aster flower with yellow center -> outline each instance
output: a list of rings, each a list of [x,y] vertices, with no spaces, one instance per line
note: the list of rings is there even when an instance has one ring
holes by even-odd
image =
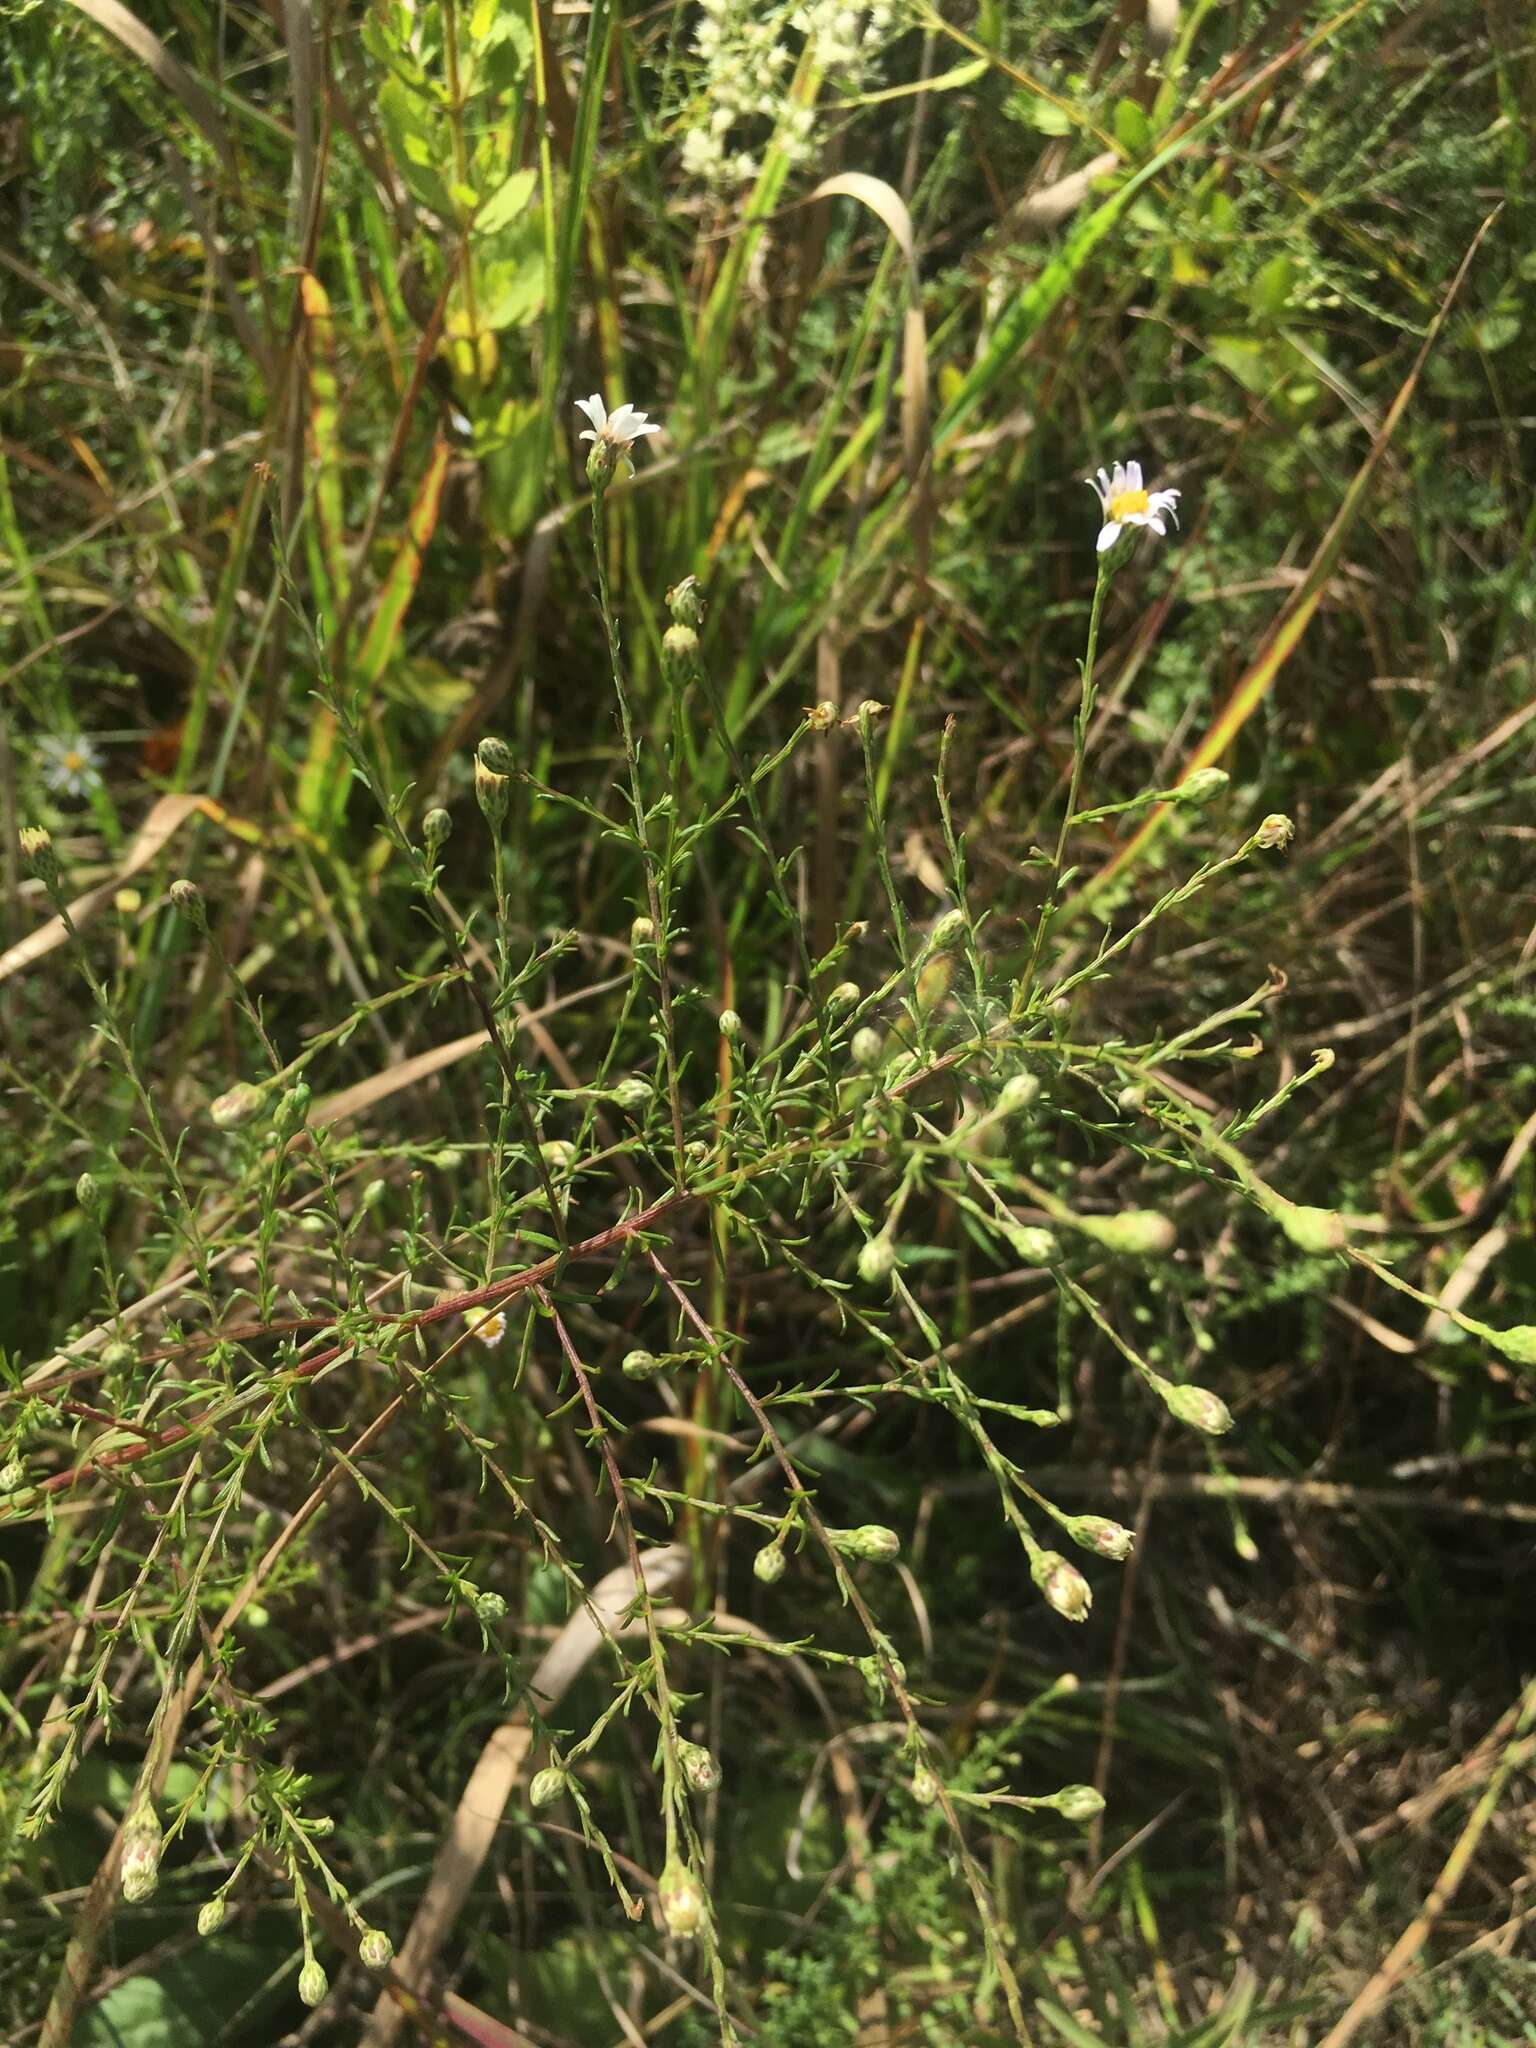
[[[1166,535],[1165,517],[1171,517],[1177,526],[1177,502],[1181,494],[1177,489],[1150,490],[1145,487],[1140,462],[1116,463],[1111,474],[1100,467],[1096,478],[1085,479],[1099,496],[1104,521],[1097,542],[1098,552],[1103,553],[1113,547],[1126,527],[1146,527],[1160,536]]]
[[[77,797],[87,795],[100,784],[101,777],[98,751],[90,740],[79,734],[64,735],[44,734],[37,739],[36,746],[43,779],[55,792]]]

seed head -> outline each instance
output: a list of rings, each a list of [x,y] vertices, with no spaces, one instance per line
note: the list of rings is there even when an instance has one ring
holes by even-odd
[[[662,1917],[669,1932],[676,1937],[685,1938],[695,1935],[704,1919],[705,1897],[698,1880],[678,1859],[673,1858],[665,1866],[659,1882],[658,1894]]]
[[[553,1804],[564,1795],[567,1787],[566,1772],[555,1766],[546,1766],[536,1773],[529,1786],[529,1803],[536,1809],[541,1809]]]
[[[1031,1564],[1031,1577],[1051,1607],[1069,1621],[1081,1622],[1088,1616],[1092,1602],[1091,1589],[1081,1572],[1058,1552],[1048,1550],[1037,1553]]]
[[[1134,1533],[1112,1520],[1098,1515],[1083,1515],[1070,1518],[1064,1525],[1068,1536],[1081,1547],[1113,1561],[1123,1561],[1130,1553],[1134,1545]]]
[[[314,1957],[310,1956],[306,1961],[299,1975],[297,1990],[300,2002],[310,2009],[320,2006],[329,1991],[326,1971]]]
[[[199,1936],[206,1938],[218,1932],[225,1920],[227,1908],[223,1897],[215,1897],[206,1901],[200,1909],[196,1923]]]
[[[387,1934],[380,1929],[369,1927],[364,1930],[359,1945],[359,1958],[366,1968],[375,1971],[381,1971],[387,1968],[394,1955],[393,1943]]]
[[[249,1083],[239,1083],[214,1100],[210,1107],[209,1115],[216,1126],[222,1129],[238,1129],[251,1122],[264,1106],[264,1091]]]

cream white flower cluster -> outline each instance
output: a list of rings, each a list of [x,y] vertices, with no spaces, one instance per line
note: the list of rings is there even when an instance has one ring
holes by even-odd
[[[857,89],[885,45],[903,24],[900,0],[873,0],[873,4],[849,6],[842,0],[787,0],[787,4],[763,6],[760,0],[702,0],[693,49],[701,64],[696,103],[705,113],[682,137],[682,164],[686,175],[716,189],[748,183],[759,174],[759,158],[741,143],[749,136],[761,144],[765,127],[797,163],[810,156],[815,117],[812,108],[787,105],[787,83],[800,48],[808,49],[817,69],[843,88]]]

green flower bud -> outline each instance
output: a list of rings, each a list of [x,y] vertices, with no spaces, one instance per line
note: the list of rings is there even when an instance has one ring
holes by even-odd
[[[393,1944],[388,1935],[380,1929],[369,1927],[364,1930],[359,1943],[359,1958],[365,1967],[373,1971],[381,1971],[388,1967],[394,1953]]]
[[[1163,1256],[1171,1251],[1176,1241],[1176,1228],[1169,1219],[1153,1211],[1130,1209],[1109,1217],[1076,1216],[1073,1220],[1074,1227],[1112,1252],[1130,1256],[1145,1257]]]
[[[703,1922],[705,1911],[705,1897],[698,1880],[678,1859],[673,1858],[665,1866],[659,1883],[658,1894],[662,1916],[669,1933],[676,1937],[685,1938],[694,1936]]]
[[[511,749],[502,739],[488,735],[479,742],[476,752],[476,760],[490,773],[499,777],[507,777],[515,771],[515,761]]]
[[[1209,1390],[1189,1383],[1173,1384],[1164,1381],[1158,1389],[1169,1412],[1178,1420],[1207,1434],[1217,1435],[1226,1434],[1233,1426],[1233,1418],[1225,1403]]]
[[[319,2006],[325,1998],[329,1988],[326,1972],[314,1957],[310,1956],[306,1961],[299,1975],[297,1990],[301,2003],[311,2009]]]
[[[646,1380],[665,1370],[663,1362],[650,1350],[638,1346],[625,1354],[620,1369],[626,1377],[637,1380]]]
[[[718,1027],[722,1037],[733,1042],[739,1039],[742,1031],[742,1021],[738,1012],[731,1007],[721,1011],[718,1021]]]
[[[556,1766],[546,1766],[536,1773],[529,1786],[529,1803],[535,1810],[550,1806],[565,1794],[567,1787],[567,1777],[565,1772]]]
[[[1342,1217],[1336,1212],[1325,1208],[1294,1204],[1281,1198],[1275,1198],[1266,1206],[1288,1239],[1308,1254],[1319,1255],[1342,1250],[1348,1241],[1348,1231]]]
[[[639,1076],[629,1076],[614,1085],[609,1091],[609,1098],[622,1109],[633,1114],[639,1114],[649,1107],[654,1095],[653,1083]]]
[[[673,620],[682,625],[695,628],[702,624],[704,613],[702,587],[697,577],[690,575],[668,590],[665,599]]]
[[[89,1172],[82,1172],[76,1183],[76,1196],[79,1207],[89,1218],[96,1219],[100,1210],[100,1191],[98,1183]]]
[[[120,1372],[134,1365],[136,1361],[136,1354],[132,1345],[120,1337],[106,1343],[100,1354],[101,1363],[108,1372]]]
[[[452,830],[452,819],[447,810],[440,807],[435,807],[427,811],[422,822],[423,841],[429,859],[435,859],[450,837]]]
[[[755,1554],[752,1567],[755,1578],[766,1585],[773,1585],[782,1578],[787,1566],[786,1552],[781,1541],[775,1539],[762,1547]]]
[[[585,472],[590,488],[601,497],[612,480],[620,459],[620,451],[616,443],[599,438],[594,441],[587,458]]]
[[[1116,1098],[1117,1107],[1124,1112],[1129,1114],[1138,1112],[1144,1107],[1146,1099],[1146,1091],[1141,1085],[1131,1084],[1120,1090]]]
[[[280,1143],[289,1139],[304,1126],[311,1097],[311,1090],[307,1084],[298,1081],[280,1097],[273,1114],[274,1135]]]
[[[717,1789],[722,1781],[721,1767],[712,1752],[703,1746],[680,1740],[677,1744],[678,1762],[685,1780],[692,1791],[702,1794],[707,1794]]]
[[[171,902],[178,912],[188,920],[198,932],[206,933],[208,926],[206,907],[202,891],[197,884],[189,879],[181,878],[172,882],[168,893]]]
[[[212,1120],[219,1129],[238,1129],[251,1122],[264,1106],[265,1092],[249,1083],[239,1083],[214,1100],[208,1111]]]
[[[1228,786],[1230,778],[1227,772],[1216,766],[1207,766],[1194,771],[1178,786],[1174,800],[1194,808],[1203,807],[1221,795]]]
[[[499,830],[507,815],[510,802],[510,790],[508,778],[489,769],[477,755],[475,763],[474,775],[476,800],[482,813],[493,830]]]
[[[1031,1563],[1031,1578],[1051,1607],[1069,1621],[1081,1622],[1088,1616],[1092,1602],[1091,1589],[1081,1572],[1058,1552],[1047,1550],[1036,1554]]]
[[[927,951],[938,952],[954,946],[964,939],[967,929],[967,920],[964,911],[958,908],[953,908],[941,916],[928,934]]]
[[[214,1897],[203,1904],[197,1917],[197,1931],[200,1936],[206,1938],[218,1932],[222,1926],[226,1916],[226,1903],[223,1897]]]
[[[13,1457],[0,1466],[0,1496],[7,1496],[20,1490],[25,1482],[26,1474],[25,1466],[21,1460]]]
[[[489,1591],[477,1591],[472,1600],[473,1609],[478,1619],[487,1630],[494,1629],[506,1618],[507,1602],[498,1592]]]
[[[656,930],[653,920],[648,916],[640,915],[632,921],[630,932],[631,946],[634,951],[654,943]]]
[[[1052,1231],[1040,1226],[1016,1226],[1006,1228],[1004,1233],[1010,1246],[1025,1265],[1047,1266],[1055,1263],[1060,1254],[1060,1246]]]
[[[555,1139],[547,1141],[540,1146],[540,1154],[552,1176],[560,1177],[568,1173],[576,1158],[575,1146],[566,1140]]]
[[[1084,1823],[1091,1821],[1104,1811],[1105,1801],[1102,1795],[1093,1788],[1085,1785],[1073,1785],[1063,1789],[1045,1802],[1069,1821]]]
[[[827,999],[829,1008],[836,1011],[852,1008],[860,1001],[862,992],[858,984],[851,980],[846,980],[834,986]]]
[[[1000,1091],[996,1103],[996,1111],[1001,1116],[1011,1116],[1027,1110],[1038,1100],[1042,1087],[1037,1076],[1029,1072],[1020,1072],[1009,1077]]]
[[[368,1182],[363,1188],[360,1199],[363,1209],[370,1212],[376,1211],[384,1205],[388,1195],[389,1183],[381,1177],[376,1177]]]
[[[881,1033],[872,1026],[863,1026],[854,1033],[850,1043],[850,1052],[856,1064],[867,1069],[877,1066],[883,1051],[883,1041]]]
[[[937,1798],[940,1787],[939,1779],[925,1762],[919,1762],[914,1770],[910,1785],[911,1795],[916,1803],[923,1807],[931,1806]]]
[[[1123,1561],[1130,1553],[1134,1545],[1134,1533],[1114,1521],[1098,1515],[1082,1515],[1068,1519],[1064,1526],[1069,1537],[1082,1548],[1114,1561]]]
[[[157,1886],[163,1838],[160,1825],[151,1805],[144,1801],[134,1807],[125,1824],[119,1877],[124,1898],[131,1904],[141,1903],[152,1895]]]
[[[870,1524],[846,1530],[832,1530],[828,1532],[831,1542],[841,1554],[865,1561],[876,1562],[890,1562],[900,1555],[900,1539],[895,1531],[883,1525]]]
[[[1487,1339],[1498,1353],[1512,1362],[1523,1365],[1536,1365],[1536,1325],[1519,1325],[1487,1332]]]
[[[865,1241],[859,1253],[857,1267],[860,1278],[867,1284],[876,1285],[888,1279],[896,1264],[896,1248],[888,1235],[882,1233]]]

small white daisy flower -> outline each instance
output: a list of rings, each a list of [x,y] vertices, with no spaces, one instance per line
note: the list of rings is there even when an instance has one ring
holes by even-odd
[[[1146,527],[1160,536],[1166,535],[1165,515],[1178,524],[1176,505],[1181,494],[1176,488],[1151,491],[1144,487],[1141,463],[1134,461],[1127,464],[1117,462],[1111,474],[1100,468],[1096,478],[1084,479],[1096,490],[1105,519],[1096,544],[1100,554],[1113,547],[1126,526]]]
[[[617,470],[626,476],[634,471],[629,452],[638,440],[661,431],[659,423],[649,421],[646,413],[625,402],[609,413],[600,394],[595,393],[589,398],[575,401],[576,406],[592,424],[578,439],[594,444],[588,463],[589,480],[606,482]]]
[[[36,748],[44,781],[55,791],[77,797],[85,796],[100,785],[101,779],[99,755],[93,743],[82,735],[64,735],[44,734],[37,739]]]
[[[470,1334],[483,1344],[493,1347],[501,1343],[506,1333],[507,1322],[504,1311],[497,1310],[477,1321],[473,1317],[467,1318],[470,1326]]]

